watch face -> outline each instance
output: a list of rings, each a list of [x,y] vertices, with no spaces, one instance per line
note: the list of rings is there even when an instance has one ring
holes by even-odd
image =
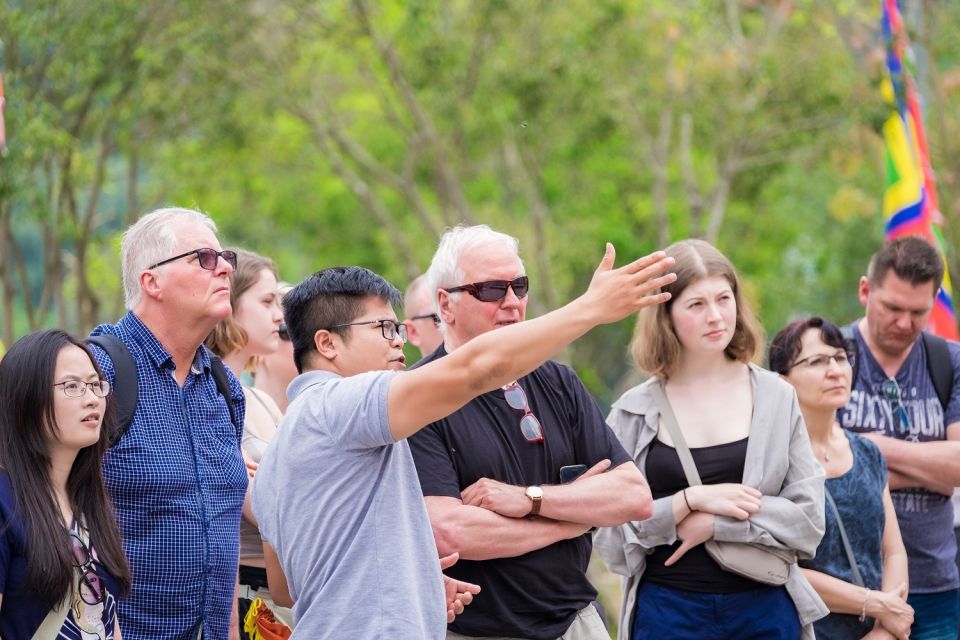
[[[537,486],[531,486],[526,489],[526,495],[532,499],[542,499],[543,491],[541,487]]]

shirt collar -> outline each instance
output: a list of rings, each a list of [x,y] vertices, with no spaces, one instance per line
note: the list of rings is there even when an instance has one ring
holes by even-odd
[[[129,311],[117,324],[131,337],[149,357],[157,369],[164,370],[171,370],[175,368],[172,356],[152,332],[133,311]],[[210,351],[201,343],[196,352],[191,367],[192,372],[196,374],[210,370]]]
[[[322,370],[313,370],[298,375],[289,385],[287,389],[287,396],[290,403],[308,388],[332,379],[343,377],[333,372]]]

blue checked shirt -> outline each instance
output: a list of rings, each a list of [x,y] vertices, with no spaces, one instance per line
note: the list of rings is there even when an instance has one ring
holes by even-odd
[[[128,346],[136,364],[139,388],[138,409],[128,431],[104,458],[103,475],[116,511],[133,578],[132,594],[119,602],[120,622],[125,640],[184,640],[195,637],[202,623],[205,640],[227,639],[238,566],[240,516],[248,479],[240,451],[241,432],[232,424],[226,402],[219,393],[210,370],[210,353],[203,345],[197,350],[190,372],[182,389],[175,380],[173,358],[137,316],[129,311],[116,325],[100,325],[91,335],[113,334]],[[229,374],[233,400],[241,426],[245,413],[244,396],[237,380]],[[107,354],[94,345],[92,351],[109,382],[115,383],[114,367]]]

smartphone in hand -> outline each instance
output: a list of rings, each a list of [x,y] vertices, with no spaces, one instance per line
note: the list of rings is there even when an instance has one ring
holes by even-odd
[[[586,464],[577,464],[562,466],[559,473],[560,480],[560,484],[564,484],[571,483],[584,473],[586,472],[588,468]]]

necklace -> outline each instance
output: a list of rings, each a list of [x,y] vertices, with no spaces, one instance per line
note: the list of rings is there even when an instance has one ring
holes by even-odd
[[[825,463],[829,463],[831,459],[830,454],[830,442],[833,437],[836,426],[837,425],[833,425],[828,435],[825,443],[822,447],[822,458]]]

